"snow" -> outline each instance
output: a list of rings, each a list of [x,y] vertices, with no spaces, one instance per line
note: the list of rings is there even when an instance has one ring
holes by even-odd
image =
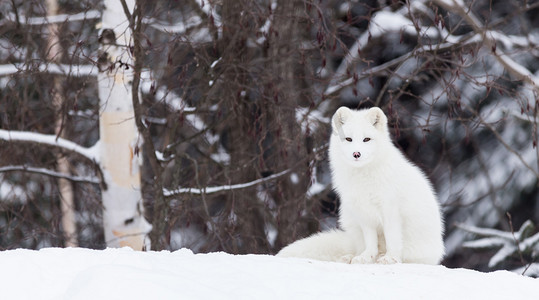
[[[449,269],[443,266],[405,264],[387,265],[355,265],[259,255],[232,255],[224,253],[196,254],[186,249],[170,252],[137,252],[127,248],[99,250],[76,248],[48,248],[38,251],[20,249],[0,252],[2,299],[313,299],[531,299],[535,299],[539,293],[539,280],[504,271],[485,273],[464,269]]]
[[[327,185],[322,184],[318,182],[314,182],[309,188],[307,192],[308,197],[312,197],[321,193],[327,189]]]
[[[214,153],[210,154],[210,158],[215,162],[220,164],[229,165],[231,160],[230,155],[222,145],[218,145],[217,153]]]
[[[514,75],[521,77],[520,79],[527,81],[527,83],[531,84],[535,89],[539,89],[539,78],[533,75],[528,69],[521,65],[516,62],[512,59],[507,55],[507,54],[503,53],[496,56],[506,69],[510,71]]]
[[[0,174],[0,200],[4,201],[8,201],[17,202],[22,204],[26,204],[28,200],[27,189],[22,187],[23,186],[15,185],[10,183],[4,178],[3,174]]]
[[[261,32],[261,37],[257,39],[257,43],[262,44],[266,39],[269,36],[274,16],[274,13],[277,7],[277,1],[275,0],[271,0],[270,9],[270,15],[268,18],[259,30],[260,34]]]
[[[388,32],[396,32],[403,31],[413,35],[417,33],[415,28],[411,20],[402,15],[388,11],[380,11],[374,15],[370,24],[369,29],[372,37],[379,37],[383,35]]]
[[[305,134],[309,131],[309,132],[313,132],[317,131],[319,127],[319,123],[323,123],[328,124],[330,123],[330,118],[324,117],[322,112],[318,110],[311,110],[307,108],[299,107],[301,108],[296,108],[295,116],[296,118],[296,122],[300,124],[302,133]]]
[[[203,0],[196,0],[195,2],[206,15],[212,18],[213,18],[213,22],[215,26],[219,28],[222,27],[220,15],[213,13],[214,12],[214,8],[212,2]]]
[[[220,58],[216,60],[210,65],[210,69],[213,69],[217,64],[218,63],[221,61],[222,57],[220,57]]]
[[[523,48],[528,47],[534,47],[533,43],[528,36],[524,36],[506,35],[500,32],[492,30],[488,30],[484,33],[491,38],[502,43],[505,49],[511,50],[516,47],[514,46]]]
[[[299,175],[298,177],[297,173],[292,173],[290,176],[290,181],[294,184],[298,184],[299,182]]]
[[[143,93],[150,94],[154,94],[157,101],[162,101],[168,105],[172,109],[177,111],[188,112],[195,112],[195,108],[188,106],[182,98],[171,91],[167,91],[167,90],[164,86],[154,87],[155,82],[152,74],[149,70],[145,69],[141,74],[141,81],[140,88]]]

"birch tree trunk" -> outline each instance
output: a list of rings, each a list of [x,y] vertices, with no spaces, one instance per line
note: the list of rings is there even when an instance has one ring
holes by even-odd
[[[138,147],[142,142],[135,124],[131,90],[133,78],[133,63],[129,51],[132,39],[127,20],[120,2],[116,0],[105,0],[100,41],[100,71],[98,77],[98,84],[100,104],[100,152],[102,168],[107,186],[102,192],[102,198],[104,209],[103,218],[106,244],[110,247],[119,247],[128,246],[137,250],[143,250],[146,240],[146,235],[151,229],[151,225],[145,220],[141,189],[140,161],[141,154]],[[134,0],[129,0],[127,3],[132,13],[134,6]]]
[[[75,213],[73,188],[71,182],[64,178],[58,178],[58,186],[60,195],[62,218],[62,228],[64,233],[65,243],[65,247],[78,247],[77,234]],[[50,63],[61,63],[62,53],[57,23],[50,23],[47,25],[49,34],[47,41],[48,47],[47,58]],[[63,115],[61,111],[63,101],[61,80],[57,75],[54,79],[54,86],[52,90],[53,105],[57,113],[57,117],[55,127],[55,134],[59,137],[64,137],[62,128],[64,123]],[[57,168],[60,173],[65,174],[70,174],[69,163],[64,155],[58,153],[57,158]],[[48,16],[55,16],[58,12],[58,4],[57,0],[46,0]]]

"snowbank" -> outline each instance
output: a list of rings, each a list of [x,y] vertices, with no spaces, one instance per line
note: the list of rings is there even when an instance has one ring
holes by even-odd
[[[0,252],[0,294],[2,299],[310,299],[314,298],[321,299],[537,299],[539,292],[539,280],[517,275],[506,271],[486,273],[463,269],[449,269],[442,266],[435,266],[404,264],[394,265],[351,265],[295,259],[279,258],[263,255],[232,255],[223,253],[195,254],[186,249],[173,252],[136,252],[126,248],[101,250],[48,248],[38,251],[20,249]]]

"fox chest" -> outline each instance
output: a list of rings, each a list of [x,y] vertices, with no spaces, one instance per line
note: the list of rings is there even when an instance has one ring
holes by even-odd
[[[335,186],[340,198],[341,205],[340,210],[340,218],[342,226],[352,226],[367,223],[377,227],[381,225],[388,210],[395,208],[399,203],[395,203],[398,198],[390,186],[368,180],[362,181],[350,181],[344,186]]]
[[[340,193],[341,209],[342,213],[350,213],[356,216],[360,216],[363,218],[367,218],[376,217],[384,212],[385,208],[388,204],[389,200],[387,195],[384,193],[370,193],[365,191],[361,194],[356,194]]]
[[[391,201],[396,198],[396,186],[390,179],[385,176],[378,176],[374,175],[368,176],[369,175],[360,176],[336,176],[333,183],[335,188],[341,199],[341,203],[359,204],[357,205],[378,207]]]

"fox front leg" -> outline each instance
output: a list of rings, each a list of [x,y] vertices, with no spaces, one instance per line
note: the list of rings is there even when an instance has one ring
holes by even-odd
[[[378,237],[377,233],[376,228],[372,228],[367,226],[365,226],[362,230],[365,245],[365,249],[359,255],[354,257],[351,261],[351,263],[358,263],[363,264],[374,263],[378,254]]]
[[[386,246],[386,253],[380,257],[377,261],[377,263],[386,264],[401,263],[402,261],[403,240],[402,231],[402,224],[400,216],[394,209],[384,214],[385,217],[383,227],[384,235]]]

